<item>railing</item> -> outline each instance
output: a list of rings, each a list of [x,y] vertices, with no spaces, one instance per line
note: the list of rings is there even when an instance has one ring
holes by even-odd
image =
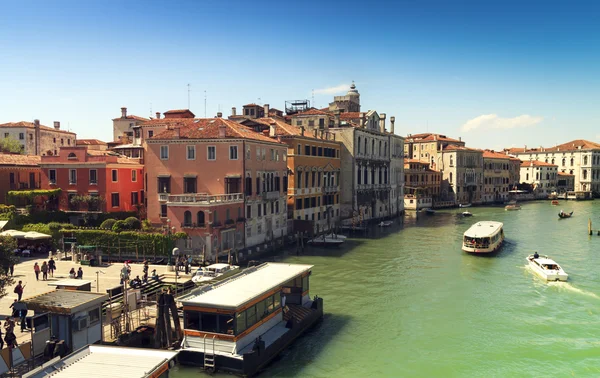
[[[321,189],[325,192],[328,193],[335,192],[339,191],[339,187],[337,186],[325,186]]]
[[[165,202],[168,201],[169,194],[167,193],[159,193],[159,201]]]
[[[244,199],[244,195],[241,193],[236,193],[234,194],[208,195],[209,194],[192,194],[172,195],[168,195],[168,204],[195,204],[212,205],[228,203],[242,202]]]
[[[262,196],[263,200],[275,200],[279,198],[280,196],[280,192],[278,191],[271,191],[269,192],[262,192]]]
[[[206,226],[206,224],[204,223],[199,224],[193,223],[182,223],[181,226],[181,228],[205,228]]]

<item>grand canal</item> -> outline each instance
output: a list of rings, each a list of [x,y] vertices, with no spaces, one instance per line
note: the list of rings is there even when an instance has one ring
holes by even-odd
[[[600,236],[587,236],[588,216],[595,222],[594,228],[600,228],[600,202],[561,202],[560,207],[551,206],[549,202],[524,203],[521,211],[507,212],[501,207],[479,207],[470,209],[475,215],[471,218],[460,218],[456,209],[441,211],[433,216],[406,217],[403,225],[374,230],[372,237],[351,239],[341,249],[311,249],[298,256],[285,256],[283,262],[314,264],[310,293],[324,298],[326,315],[322,323],[287,349],[261,376],[270,377],[459,377],[600,376],[600,281],[598,277],[600,262]],[[504,223],[507,243],[498,255],[492,257],[472,256],[460,252],[462,233],[473,223],[480,220],[496,220]],[[570,274],[568,283],[544,283],[525,268],[525,256],[536,250],[555,259]],[[171,375],[178,378],[198,376],[200,369],[180,368]],[[574,212],[573,218],[559,221],[556,213],[561,209]]]

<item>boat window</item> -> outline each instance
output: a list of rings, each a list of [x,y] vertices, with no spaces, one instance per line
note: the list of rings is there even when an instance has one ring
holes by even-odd
[[[257,319],[260,320],[261,320],[269,314],[266,311],[266,301],[264,300],[262,301],[257,303],[256,305],[256,309]]]
[[[219,314],[218,317],[218,332],[224,334],[233,335],[233,319],[234,319],[232,315]]]
[[[266,311],[267,309],[268,313],[272,313],[274,310],[273,304],[274,300],[274,298],[272,295],[265,300]]]
[[[215,314],[201,313],[200,321],[201,327],[201,331],[210,332],[217,332],[218,330],[217,315]]]
[[[235,326],[236,331],[236,335],[238,335],[242,333],[247,328],[246,325],[246,311],[242,311],[242,312],[237,313],[236,318],[236,328]]]
[[[273,297],[273,302],[274,310],[276,310],[280,308],[281,302],[280,303],[281,299],[280,293],[276,293]]]
[[[184,327],[185,329],[196,330],[200,330],[200,313],[195,311],[185,311],[184,323]]]
[[[253,325],[257,322],[256,314],[256,310],[255,306],[250,306],[246,311],[246,319],[247,327],[251,327]]]

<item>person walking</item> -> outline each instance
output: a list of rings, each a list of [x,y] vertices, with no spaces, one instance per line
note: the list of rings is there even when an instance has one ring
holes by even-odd
[[[14,290],[14,294],[15,292],[18,296],[18,301],[21,301],[24,290],[25,285],[22,284],[22,281],[18,281],[18,283]]]
[[[45,260],[42,264],[41,269],[43,279],[45,282],[48,278],[48,271],[49,267],[46,261]]]
[[[0,349],[1,351],[4,347],[4,340],[2,330],[2,324],[0,321]]]
[[[34,265],[34,270],[36,278],[36,281],[39,281],[40,267],[36,261]]]
[[[53,277],[53,274],[56,269],[56,264],[52,257],[51,257],[48,263],[48,270],[50,274],[51,277]]]
[[[143,282],[147,282],[148,280],[148,275],[149,265],[147,260],[144,260],[143,265]]]
[[[20,311],[20,321],[21,333],[25,332],[27,330],[26,317],[28,311],[26,309],[22,308]]]
[[[9,267],[9,269],[11,277],[14,276],[14,264],[11,264]]]

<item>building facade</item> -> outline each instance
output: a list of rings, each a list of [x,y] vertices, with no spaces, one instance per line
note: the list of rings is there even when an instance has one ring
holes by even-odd
[[[41,170],[41,189],[62,189],[57,206],[59,210],[75,213],[136,211],[138,213],[143,210],[144,196],[144,176],[143,167],[137,160],[129,159],[107,151],[90,150],[85,147],[69,147],[60,149],[58,156],[42,156],[40,164]]]
[[[435,200],[439,198],[441,190],[441,172],[429,169],[429,163],[414,159],[405,159],[404,164],[404,187],[405,191],[404,200],[404,207],[408,210],[418,210],[422,208],[432,208]]]
[[[403,214],[404,208],[404,202],[405,186],[404,181],[405,177],[404,172],[405,163],[404,154],[404,138],[394,133],[395,123],[395,118],[393,115],[390,119],[389,143],[390,147],[390,182],[391,186],[390,197],[390,206],[391,216],[397,216]]]
[[[574,179],[575,181],[574,175],[564,172],[559,172],[561,171],[557,172],[557,192],[560,193],[565,193],[570,191],[574,191]]]
[[[511,187],[511,176],[514,166],[511,162],[510,157],[505,154],[489,150],[483,150],[483,168],[484,184],[482,198],[482,203],[503,203],[507,201]]]
[[[8,191],[26,189],[40,189],[40,177],[41,173],[39,165],[41,157],[33,155],[7,154],[0,153],[0,204],[8,204],[7,195]]]
[[[146,139],[145,163],[147,174],[147,200],[148,218],[153,224],[163,226],[170,231],[184,231],[190,236],[183,249],[189,254],[203,254],[207,260],[214,260],[216,256],[247,248],[255,249],[266,248],[266,243],[287,234],[286,194],[287,190],[287,146],[273,139],[235,122],[219,118],[208,119],[180,118],[176,123],[166,125],[164,130]]]
[[[438,169],[440,155],[439,151],[448,146],[454,146],[465,147],[465,143],[460,139],[453,139],[441,134],[429,133],[423,133],[419,134],[411,134],[406,137],[404,147],[404,154],[406,158],[426,162],[428,163],[431,169]]]
[[[121,117],[113,119],[113,141],[125,141],[125,139],[133,140],[134,132],[134,127],[142,123],[149,121],[150,119],[134,115],[127,115],[127,107],[121,107]]]
[[[482,151],[453,144],[445,145],[439,152],[436,165],[442,174],[442,196],[444,200],[451,199],[459,204],[480,204],[483,200],[483,155]]]
[[[76,146],[76,134],[72,132],[61,130],[60,122],[54,122],[54,127],[50,127],[41,125],[39,120],[34,120],[34,123],[22,121],[0,124],[0,137],[11,138],[21,143],[22,153],[26,155],[35,155],[39,156],[50,155],[57,155],[60,148],[72,146]]]
[[[557,191],[558,167],[556,164],[548,163],[542,161],[530,160],[521,162],[521,170],[520,174],[522,182],[532,185],[532,188],[536,198],[548,198],[549,195]]]

